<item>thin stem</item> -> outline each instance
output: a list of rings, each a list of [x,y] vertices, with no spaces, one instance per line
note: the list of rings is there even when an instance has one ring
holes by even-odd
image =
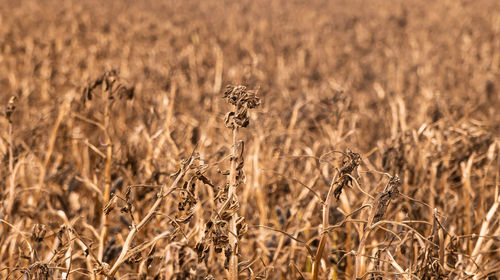
[[[175,190],[177,185],[186,172],[189,168],[193,162],[192,156],[187,164],[187,165],[183,167],[172,184],[169,189],[165,189],[166,186],[162,186],[153,205],[148,212],[138,224],[138,225],[132,228],[127,237],[122,247],[122,251],[107,275],[107,279],[113,279],[113,277],[116,273],[121,264],[125,262],[127,258],[127,253],[132,250],[131,245],[134,239],[136,234],[144,225],[148,223],[157,212],[157,210],[160,205],[165,197]]]
[[[331,206],[334,187],[339,173],[337,172],[334,177],[332,181],[324,204],[323,203],[322,222],[322,229],[320,242],[314,260],[312,277],[311,280],[317,280],[319,275],[319,270],[320,262],[324,249],[326,242],[328,231],[324,230],[329,227],[329,210]]]
[[[9,162],[8,166],[9,170],[9,191],[8,202],[7,214],[5,218],[5,222],[9,222],[9,219],[12,215],[13,208],[15,200],[15,178],[14,169],[13,146],[13,138],[12,136],[13,132],[13,128],[12,123],[9,119],[8,135],[8,139],[9,149],[8,147],[9,155]],[[9,228],[4,222],[2,231],[3,233],[0,239],[0,245],[2,245],[6,239],[8,234]]]
[[[11,122],[9,122],[9,131],[8,135],[9,139],[9,181],[9,197],[8,201],[9,201],[7,212],[8,215],[11,216],[13,208],[15,197],[15,183],[14,168],[13,147],[13,136],[12,138],[13,131],[13,127]]]
[[[238,128],[234,127],[232,131],[233,135],[232,158],[230,168],[229,184],[228,197],[226,203],[232,201],[233,197],[236,197],[236,191],[237,183],[236,179],[237,167],[238,163],[236,158],[237,146],[237,142]],[[230,234],[229,237],[229,243],[232,249],[229,265],[229,280],[237,280],[239,275],[238,266],[238,241],[237,236]],[[229,230],[237,234],[236,222],[238,218],[238,214],[234,213],[231,217],[229,224]]]
[[[102,205],[107,205],[110,199],[111,179],[111,167],[113,147],[112,143],[111,138],[107,130],[109,128],[111,103],[108,102],[105,110],[104,123],[104,131],[106,138],[106,160],[104,176],[105,181],[105,185]],[[108,219],[107,214],[103,210],[102,214],[101,225],[102,225],[101,232],[99,247],[98,258],[102,262],[107,235],[108,229]]]

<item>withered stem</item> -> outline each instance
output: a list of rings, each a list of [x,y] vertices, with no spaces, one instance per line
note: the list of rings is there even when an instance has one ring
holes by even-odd
[[[131,245],[138,231],[147,224],[156,213],[158,208],[161,204],[164,198],[176,189],[177,185],[191,165],[193,161],[193,158],[190,158],[186,166],[181,169],[174,181],[171,185],[170,188],[166,189],[166,186],[162,186],[153,205],[148,212],[137,225],[132,228],[127,237],[124,243],[121,251],[119,256],[109,271],[107,279],[113,279],[113,277],[119,269],[120,265],[124,263],[127,259],[127,253],[132,250]]]
[[[238,127],[234,126],[232,130],[233,134],[232,157],[230,168],[229,186],[227,202],[231,203],[233,198],[236,194],[237,183],[236,179],[237,173],[237,167],[238,163],[236,159],[237,145]],[[231,257],[229,264],[229,280],[237,280],[239,272],[238,269],[238,241],[237,236],[229,233],[229,243],[232,249]],[[234,213],[231,217],[229,224],[229,230],[232,232],[237,233],[236,222],[238,218],[238,214]]]
[[[322,214],[322,229],[320,242],[314,260],[312,277],[311,280],[317,280],[319,275],[319,271],[320,261],[326,244],[326,240],[328,232],[326,229],[329,227],[329,210],[332,203],[332,199],[334,187],[336,183],[339,172],[336,173],[332,181],[325,201],[323,205]]]

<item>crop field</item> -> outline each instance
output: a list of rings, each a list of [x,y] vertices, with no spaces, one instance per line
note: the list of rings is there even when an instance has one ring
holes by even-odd
[[[372,0],[269,0],[215,1],[175,0],[113,1],[0,0],[0,279],[170,279],[174,280],[303,279],[500,279],[500,0]]]

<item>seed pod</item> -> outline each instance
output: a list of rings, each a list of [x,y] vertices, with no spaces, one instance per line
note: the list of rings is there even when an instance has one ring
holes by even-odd
[[[12,96],[9,100],[6,109],[6,116],[10,124],[11,123],[12,123],[11,117],[14,112],[15,112],[16,108],[17,98],[16,96]]]

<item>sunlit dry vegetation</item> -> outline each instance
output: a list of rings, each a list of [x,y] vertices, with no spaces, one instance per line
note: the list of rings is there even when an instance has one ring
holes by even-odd
[[[226,1],[62,1],[1,1],[0,8],[0,277],[4,279],[489,279],[500,277],[500,192],[500,1],[491,0],[465,1],[321,1],[262,0]]]

